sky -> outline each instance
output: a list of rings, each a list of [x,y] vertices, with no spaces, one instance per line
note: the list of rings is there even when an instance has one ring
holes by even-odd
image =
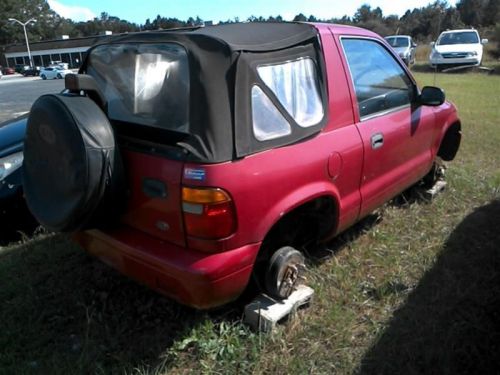
[[[211,20],[215,23],[221,20],[233,19],[237,16],[242,22],[252,15],[266,17],[280,15],[286,20],[292,20],[296,14],[302,13],[307,16],[312,15],[322,19],[339,18],[345,15],[352,16],[361,5],[368,4],[373,8],[380,7],[385,15],[396,14],[400,16],[404,14],[406,10],[425,6],[434,1],[420,0],[315,0],[256,0],[248,1],[226,0],[121,0],[47,0],[51,8],[62,16],[77,21],[85,21],[97,17],[104,12],[128,21],[143,24],[148,17],[151,21],[158,15],[186,20],[190,17],[196,18],[198,16],[205,21]],[[448,4],[455,5],[456,0],[448,0]]]

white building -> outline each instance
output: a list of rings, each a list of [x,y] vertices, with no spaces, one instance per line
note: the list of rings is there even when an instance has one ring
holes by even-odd
[[[61,61],[67,63],[70,68],[78,68],[84,59],[87,51],[90,47],[96,44],[101,43],[105,40],[110,37],[111,34],[70,39],[64,38],[58,40],[54,40],[38,42],[32,42],[29,44],[34,66],[48,66],[51,61]],[[0,54],[0,65],[9,67],[13,67],[17,64],[30,65],[25,42],[20,44],[10,45],[3,48],[3,59]]]

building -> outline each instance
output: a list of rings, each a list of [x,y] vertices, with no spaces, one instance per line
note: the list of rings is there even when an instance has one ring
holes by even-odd
[[[110,32],[105,32],[104,35],[76,38],[71,39],[63,38],[56,40],[33,42],[29,43],[31,55],[35,66],[48,66],[53,61],[67,62],[70,68],[78,68],[84,59],[89,48],[94,45],[102,42],[109,38],[111,34]],[[17,64],[30,65],[29,59],[25,42],[17,44],[6,46],[0,52],[0,65],[9,67],[13,67]]]

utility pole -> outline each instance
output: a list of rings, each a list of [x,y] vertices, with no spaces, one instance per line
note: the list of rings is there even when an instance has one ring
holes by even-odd
[[[30,64],[30,68],[32,68],[34,67],[30,50],[29,45],[28,37],[27,35],[26,26],[31,23],[35,23],[36,21],[36,19],[32,18],[27,21],[24,23],[14,18],[9,18],[8,20],[11,22],[15,22],[21,25],[23,28],[25,38],[27,49]]]

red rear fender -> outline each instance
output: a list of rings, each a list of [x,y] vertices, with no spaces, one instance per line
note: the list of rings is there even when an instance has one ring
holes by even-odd
[[[336,207],[339,207],[340,195],[335,185],[323,182],[315,182],[301,187],[291,192],[275,203],[267,212],[260,222],[258,228],[255,229],[259,237],[263,240],[276,223],[287,214],[293,211],[299,207],[320,197],[330,197],[334,200]],[[333,230],[338,226],[338,218],[337,216]]]

